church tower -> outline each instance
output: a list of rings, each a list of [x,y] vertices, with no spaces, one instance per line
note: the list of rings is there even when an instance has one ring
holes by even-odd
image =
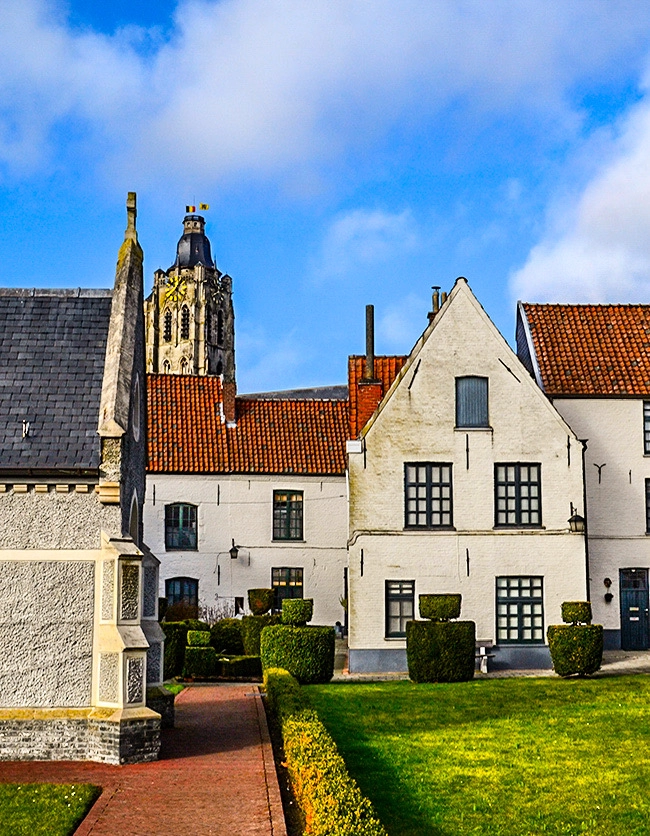
[[[184,219],[184,231],[178,243],[175,263],[166,271],[156,270],[153,291],[145,301],[145,310],[147,334],[147,371],[154,373],[209,375],[223,375],[225,382],[235,383],[234,334],[234,312],[232,300],[232,278],[218,270],[212,258],[210,242],[205,233],[205,220],[201,215],[187,214]]]

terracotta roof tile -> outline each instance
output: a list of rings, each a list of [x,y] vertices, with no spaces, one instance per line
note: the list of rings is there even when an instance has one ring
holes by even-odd
[[[363,427],[360,420],[359,408],[358,386],[363,377],[365,364],[365,356],[349,356],[348,369],[349,409],[350,423],[350,438],[357,438]],[[396,378],[407,359],[407,356],[376,356],[374,367],[375,378],[381,382],[381,396],[384,396]]]
[[[345,444],[348,428],[348,402],[340,400],[272,400],[237,398],[237,421],[235,427],[228,427],[221,420],[221,379],[214,377],[165,375],[148,375],[149,472],[164,473],[268,473],[328,475],[343,474],[346,468]]]
[[[650,395],[650,305],[594,305],[534,304],[524,303],[523,308],[526,315],[545,392],[550,395]]]

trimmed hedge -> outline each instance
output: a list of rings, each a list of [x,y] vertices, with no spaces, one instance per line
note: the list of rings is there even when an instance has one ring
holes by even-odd
[[[187,637],[187,646],[204,647],[210,646],[210,639],[211,635],[209,631],[188,630]]]
[[[217,622],[210,628],[211,638],[210,642],[218,654],[227,655],[243,655],[244,651],[241,628],[241,620],[234,618],[226,618]]]
[[[164,655],[164,669],[163,676],[165,680],[181,675],[183,668],[185,652],[187,641],[188,626],[186,622],[162,622],[161,626],[165,634]]]
[[[284,599],[282,602],[282,611],[281,616],[283,625],[304,626],[311,620],[313,614],[313,599],[300,599]]]
[[[459,618],[461,610],[461,599],[463,597],[459,594],[423,594],[419,596],[419,610],[421,618],[437,621],[444,621]]]
[[[191,605],[185,602],[181,601],[173,604],[168,604],[165,614],[165,618],[172,622],[178,622],[189,619],[198,619],[198,605]]]
[[[601,667],[603,648],[603,625],[583,625],[563,624],[561,625],[550,625],[547,630],[547,637],[554,670],[561,676],[569,676],[575,674],[582,676],[594,673]]]
[[[436,621],[409,621],[406,626],[408,671],[410,679],[415,682],[455,682],[471,680],[474,676],[475,666],[475,623],[471,621],[445,622]]]
[[[263,669],[278,668],[285,669],[302,684],[324,683],[331,680],[334,670],[335,632],[334,627],[324,626],[306,626],[300,627],[282,624],[268,627],[263,630],[261,638],[261,657]]]
[[[185,622],[188,626],[188,629],[198,631],[210,631],[210,626],[207,622],[197,619],[186,619]]]
[[[185,651],[185,658],[182,675],[186,678],[193,678],[200,679],[214,677],[216,673],[217,656],[214,648],[203,646],[188,646]]]
[[[573,601],[569,602],[563,602],[561,606],[561,613],[563,622],[574,625],[581,624],[590,625],[592,620],[592,612],[591,603],[587,601]]]
[[[234,677],[243,678],[261,678],[262,674],[261,658],[258,656],[233,655],[235,656],[222,656],[217,659],[216,666],[217,675],[226,678]]]
[[[262,630],[267,626],[279,624],[282,617],[278,614],[269,614],[258,616],[244,616],[241,620],[241,633],[244,655],[260,655],[260,638]]]
[[[252,615],[263,615],[269,612],[274,602],[275,593],[273,588],[255,588],[248,590],[248,602]]]
[[[355,780],[350,776],[334,742],[316,713],[307,706],[297,682],[287,671],[269,668],[265,671],[264,679],[269,705],[279,722],[283,740],[285,759],[294,794],[305,819],[305,836],[387,836],[386,831],[376,816],[369,800],[363,796]]]

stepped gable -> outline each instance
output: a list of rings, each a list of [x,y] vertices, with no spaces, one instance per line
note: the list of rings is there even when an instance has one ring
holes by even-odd
[[[650,395],[650,305],[535,304],[520,303],[520,316],[524,316],[534,352],[540,384],[548,396],[570,395],[581,396]]]
[[[349,357],[348,362],[349,417],[349,438],[357,438],[366,423],[362,421],[359,408],[359,384],[364,379],[365,355],[354,355]],[[407,359],[407,356],[375,356],[374,361],[374,372],[376,381],[381,384],[381,397],[377,401],[377,405],[386,393],[398,375]]]
[[[223,392],[220,378],[207,376],[148,375],[149,473],[246,473],[330,475],[343,475],[346,468],[345,444],[348,427],[348,403],[342,400],[286,400],[236,397],[236,424],[228,426],[223,420]]]
[[[96,470],[100,462],[100,439],[97,432],[112,295],[110,290],[70,290],[0,289],[0,462],[0,470],[29,470],[35,473],[57,470],[81,471]]]

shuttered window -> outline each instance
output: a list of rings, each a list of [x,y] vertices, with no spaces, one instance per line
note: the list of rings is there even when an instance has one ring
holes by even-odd
[[[488,378],[469,376],[456,378],[456,426],[463,428],[489,427],[488,407]]]

